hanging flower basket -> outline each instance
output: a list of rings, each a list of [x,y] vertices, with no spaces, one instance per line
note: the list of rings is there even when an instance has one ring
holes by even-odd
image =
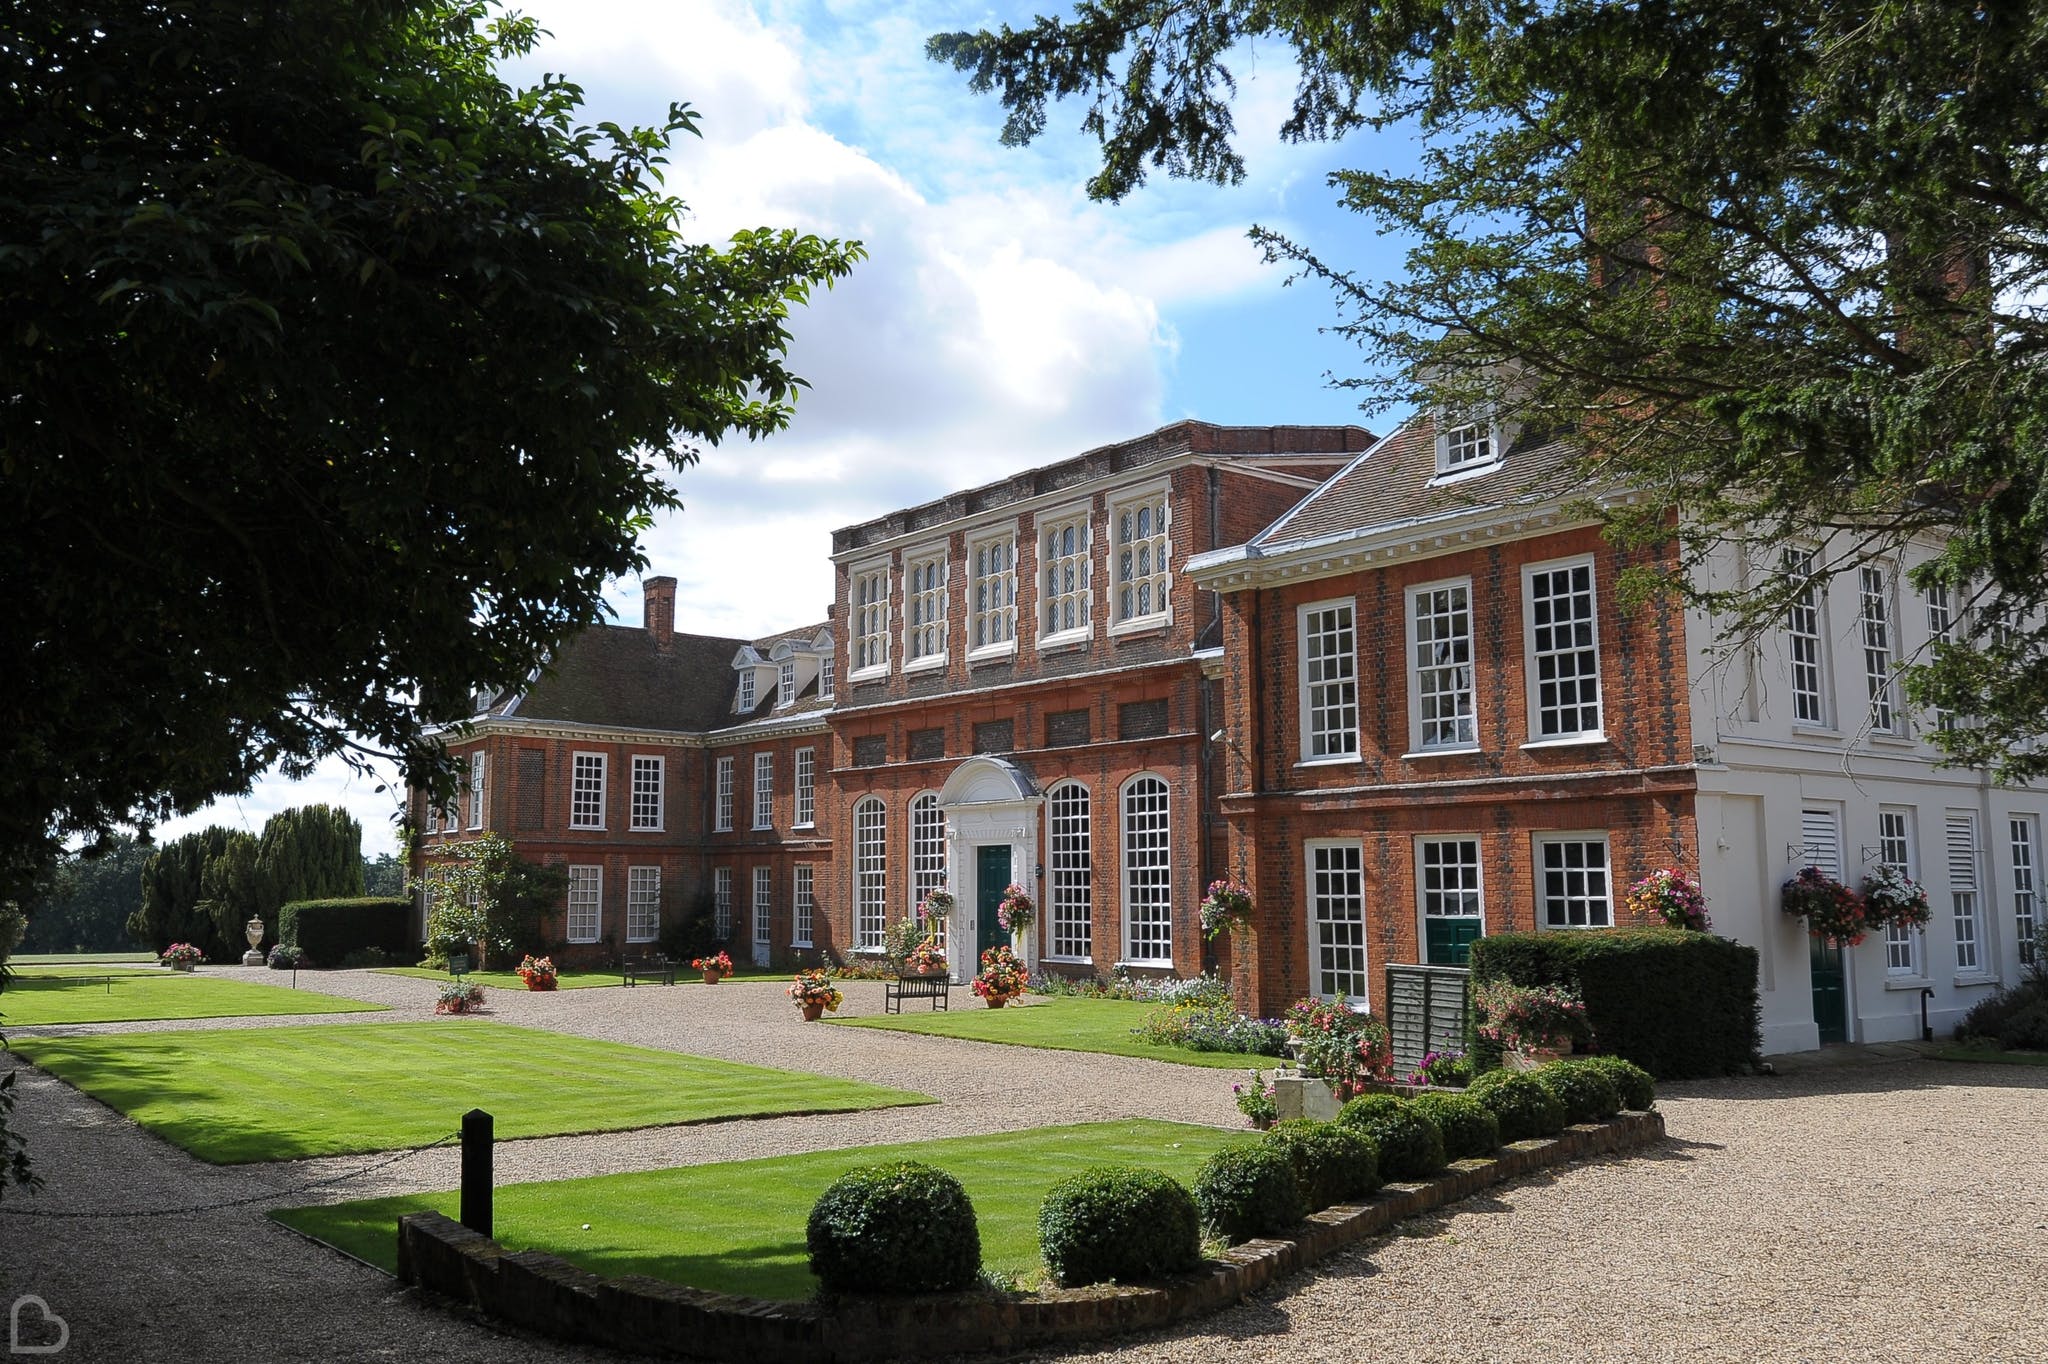
[[[1219,879],[1210,884],[1200,907],[1200,922],[1206,938],[1213,939],[1223,933],[1238,934],[1250,931],[1253,902],[1249,888],[1230,879]]]
[[[1810,935],[1854,947],[1863,941],[1871,924],[1862,896],[1816,867],[1808,865],[1783,884],[1781,891],[1781,910],[1789,916],[1803,918]]]
[[[1035,905],[1021,884],[1012,883],[1005,888],[1003,898],[997,908],[998,920],[1004,930],[1016,935],[1027,931],[1035,921]]]
[[[1706,907],[1706,899],[1699,884],[1676,869],[1667,868],[1654,871],[1631,885],[1624,905],[1630,913],[1641,918],[1655,918],[1674,928],[1706,932],[1712,925]]]
[[[1925,889],[1899,869],[1891,866],[1880,866],[1864,877],[1862,897],[1866,918],[1873,927],[1895,925],[1906,928],[1924,927],[1931,919],[1931,908]]]

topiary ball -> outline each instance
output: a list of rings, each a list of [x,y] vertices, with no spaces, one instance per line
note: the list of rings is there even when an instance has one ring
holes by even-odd
[[[1279,1150],[1291,1161],[1306,1205],[1311,1211],[1368,1196],[1380,1186],[1377,1149],[1370,1138],[1358,1129],[1309,1119],[1291,1119],[1277,1124],[1261,1143]]]
[[[1429,1118],[1441,1131],[1447,1160],[1489,1156],[1500,1145],[1500,1127],[1497,1118],[1485,1107],[1462,1093],[1429,1092],[1419,1095],[1410,1101],[1414,1110]]]
[[[1381,1177],[1398,1180],[1425,1180],[1440,1171],[1447,1162],[1442,1133],[1426,1114],[1416,1111],[1408,1101],[1387,1094],[1372,1094],[1351,1100],[1340,1113],[1339,1123],[1363,1132],[1373,1140],[1378,1152]]]
[[[1648,1111],[1655,1103],[1655,1080],[1647,1070],[1621,1057],[1609,1055],[1595,1055],[1577,1059],[1575,1063],[1597,1070],[1608,1078],[1619,1094],[1623,1108],[1636,1111]]]
[[[1282,1231],[1301,1221],[1306,1212],[1293,1164],[1281,1150],[1261,1144],[1226,1147],[1211,1156],[1201,1169],[1192,1194],[1206,1226],[1232,1243]]]
[[[976,1283],[981,1269],[981,1245],[974,1209],[959,1181],[949,1174],[920,1163],[906,1161],[855,1168],[833,1182],[815,1202],[806,1228],[810,1268],[827,1292],[918,1293],[958,1291]]]
[[[2048,1002],[2036,1002],[2015,1012],[2000,1025],[1997,1037],[2002,1048],[2017,1050],[2048,1050]]]
[[[1604,1121],[1620,1110],[1621,1098],[1616,1086],[1599,1070],[1585,1067],[1574,1061],[1560,1060],[1541,1066],[1534,1072],[1535,1078],[1550,1091],[1564,1108],[1566,1123],[1587,1123]]]
[[[1193,1270],[1200,1262],[1200,1215],[1192,1195],[1183,1185],[1161,1172],[1133,1167],[1097,1167],[1057,1182],[1048,1193],[1039,1212],[1040,1247],[1048,1274],[1059,1287],[1077,1287],[1114,1280],[1127,1283]]]
[[[1528,1074],[1503,1070],[1481,1073],[1465,1091],[1466,1095],[1492,1112],[1499,1124],[1500,1140],[1504,1143],[1552,1135],[1562,1130],[1566,1120],[1563,1107],[1545,1086]]]

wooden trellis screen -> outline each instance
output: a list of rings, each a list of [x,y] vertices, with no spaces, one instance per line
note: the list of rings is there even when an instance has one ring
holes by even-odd
[[[1430,1051],[1465,1051],[1469,999],[1469,970],[1457,967],[1400,964],[1387,966],[1387,1010],[1396,1079],[1405,1079]]]

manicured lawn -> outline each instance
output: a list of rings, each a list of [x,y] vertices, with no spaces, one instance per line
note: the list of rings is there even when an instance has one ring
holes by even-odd
[[[1234,1053],[1201,1052],[1143,1042],[1130,1033],[1148,1014],[1164,1005],[1144,1002],[1063,997],[1033,998],[1029,1005],[1014,1003],[1000,1010],[989,1009],[974,995],[956,991],[949,1012],[908,1012],[917,1005],[908,1003],[904,1014],[834,1021],[842,1026],[870,1027],[1034,1047],[1112,1054],[1216,1068],[1269,1069],[1285,1062],[1280,1058]]]
[[[383,1006],[314,992],[188,973],[112,970],[112,989],[98,979],[79,979],[77,967],[57,974],[24,970],[0,992],[0,1022],[10,1027],[66,1024],[275,1015],[309,1015],[385,1011]]]
[[[917,1159],[948,1171],[961,1180],[978,1212],[985,1268],[1005,1272],[1027,1287],[1041,1278],[1036,1221],[1045,1192],[1058,1179],[1098,1164],[1132,1164],[1158,1169],[1191,1184],[1203,1160],[1224,1145],[1249,1139],[1250,1133],[1148,1120],[1133,1120],[811,1153],[742,1162],[501,1187],[494,1196],[495,1238],[510,1250],[543,1249],[603,1275],[641,1274],[716,1291],[779,1299],[805,1299],[816,1289],[806,1264],[805,1229],[811,1205],[833,1179],[855,1166],[896,1159]],[[389,1270],[395,1269],[395,1227],[402,1213],[431,1209],[457,1216],[460,1197],[448,1192],[277,1211],[276,1219]]]
[[[10,1038],[15,1051],[170,1141],[213,1163],[235,1163],[386,1150],[430,1144],[453,1132],[463,1111],[480,1107],[493,1114],[500,1139],[602,1131],[777,1114],[844,1111],[929,1102],[927,1096],[855,1082],[739,1064],[475,1020],[447,1018],[426,1022],[164,1032],[77,1038]]]
[[[14,955],[7,964],[14,966],[31,965],[55,965],[109,963],[152,964],[158,960],[154,953],[140,949],[126,951],[101,953],[63,953]]]
[[[558,989],[569,989],[623,985],[623,974],[615,971],[577,971],[558,975]],[[512,970],[470,972],[464,979],[493,988],[527,991],[526,983]],[[375,967],[375,973],[442,981],[450,979],[446,971],[425,967]],[[786,970],[742,966],[726,980],[789,979],[792,973]],[[694,971],[685,964],[678,968],[677,984],[702,984],[701,972]]]
[[[1933,1059],[1958,1062],[2031,1066],[2048,1066],[2048,1052],[2028,1051],[2010,1051],[1989,1047],[1976,1047],[1961,1045],[1951,1045],[1929,1053]]]

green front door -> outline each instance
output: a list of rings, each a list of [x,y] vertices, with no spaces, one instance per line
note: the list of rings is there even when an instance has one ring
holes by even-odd
[[[1470,944],[1483,934],[1483,920],[1478,916],[1443,916],[1431,915],[1425,921],[1426,964],[1464,967],[1469,965]]]
[[[1836,942],[1813,935],[1810,954],[1814,1016],[1818,1027],[1820,1044],[1847,1042],[1845,977],[1842,946]]]
[[[976,851],[977,895],[977,938],[973,955],[965,965],[970,976],[980,970],[979,953],[988,947],[1009,943],[1010,939],[998,920],[997,909],[1011,880],[1011,848],[1007,845],[984,845]]]

